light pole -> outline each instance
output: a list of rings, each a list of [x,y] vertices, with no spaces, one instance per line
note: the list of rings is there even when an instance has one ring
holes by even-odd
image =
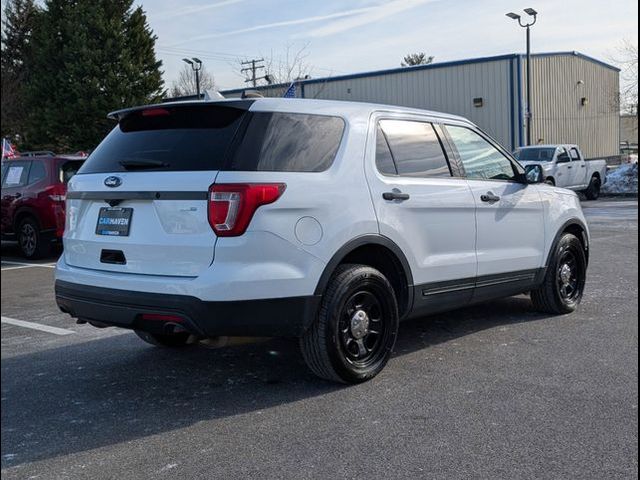
[[[202,61],[195,57],[190,58],[192,59],[185,58],[181,59],[186,63],[189,64],[194,72],[195,72],[196,86],[197,99],[200,100],[200,89],[199,72],[202,67]]]
[[[531,145],[531,126],[532,122],[531,99],[531,59],[530,36],[530,27],[536,24],[538,12],[532,8],[527,8],[523,11],[534,19],[531,22],[526,24],[522,22],[522,17],[516,13],[510,12],[505,15],[513,20],[517,20],[519,25],[524,28],[526,28],[526,55],[527,59],[526,78],[527,102],[526,106],[527,130],[526,141],[527,145]]]

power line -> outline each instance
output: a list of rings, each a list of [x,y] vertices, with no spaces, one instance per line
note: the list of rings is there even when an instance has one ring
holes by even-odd
[[[213,51],[197,50],[182,48],[163,46],[158,46],[157,51],[164,54],[174,56],[183,56],[189,54],[198,54],[200,57],[212,60],[229,61],[235,62],[242,58],[250,58],[250,55],[219,52]],[[333,74],[337,73],[339,74],[348,72],[321,66],[313,65],[313,69],[329,72]],[[285,66],[288,64],[284,61],[272,59],[269,63]]]

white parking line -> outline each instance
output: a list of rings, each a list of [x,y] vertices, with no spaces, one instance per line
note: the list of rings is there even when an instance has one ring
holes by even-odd
[[[4,323],[22,327],[46,332],[58,335],[68,335],[76,333],[71,330],[50,326],[37,323],[24,321],[11,318],[3,316],[1,316],[1,322]]]
[[[23,266],[19,266],[7,267],[1,268],[1,271],[7,271],[19,269],[32,268],[32,266],[30,265],[21,265]]]
[[[0,260],[3,265],[2,271],[4,271],[25,268],[39,267],[50,268],[55,268],[56,263],[39,264],[31,263],[17,262],[4,260]],[[4,267],[4,264],[13,265],[9,267]]]

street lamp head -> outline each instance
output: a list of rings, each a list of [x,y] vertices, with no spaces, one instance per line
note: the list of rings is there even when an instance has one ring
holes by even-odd
[[[521,16],[515,13],[511,12],[510,12],[506,14],[506,16],[514,20],[520,20]]]
[[[187,58],[183,58],[182,61],[190,65],[193,65],[193,62]]]
[[[524,12],[531,16],[536,16],[538,13],[535,9],[531,8],[527,8],[523,10],[526,11]]]
[[[195,63],[200,64],[202,64],[202,61],[199,59],[195,57],[192,57],[192,59]]]

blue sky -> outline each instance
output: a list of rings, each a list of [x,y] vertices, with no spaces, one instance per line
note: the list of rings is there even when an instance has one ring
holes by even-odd
[[[576,50],[606,61],[612,60],[623,37],[637,43],[638,31],[638,8],[635,0],[348,0],[181,0],[135,0],[147,13],[150,26],[158,37],[157,54],[163,62],[167,87],[177,77],[183,56],[196,56],[202,59],[220,89],[242,86],[244,81],[238,72],[238,59],[266,57],[279,61],[289,47],[291,52],[306,46],[306,62],[312,66],[312,76],[317,77],[397,67],[405,53],[423,51],[441,61],[524,51],[524,31],[503,14],[532,6],[541,13],[532,32],[533,50],[538,52]]]
[[[315,77],[397,67],[403,55],[410,52],[423,51],[441,61],[524,51],[524,31],[504,15],[507,11],[516,11],[532,6],[541,13],[532,33],[533,51],[576,50],[610,62],[623,37],[638,43],[638,9],[635,0],[535,0],[531,2],[499,0],[355,0],[349,1],[327,0],[215,0],[211,1],[191,0],[180,2],[165,0],[143,0],[139,2],[147,12],[150,25],[158,36],[157,51],[164,64],[167,85],[176,78],[184,55],[201,57],[220,89],[241,86],[243,81],[235,66],[238,58],[281,58],[288,46],[294,51],[306,45],[306,62],[314,67],[311,75]]]

